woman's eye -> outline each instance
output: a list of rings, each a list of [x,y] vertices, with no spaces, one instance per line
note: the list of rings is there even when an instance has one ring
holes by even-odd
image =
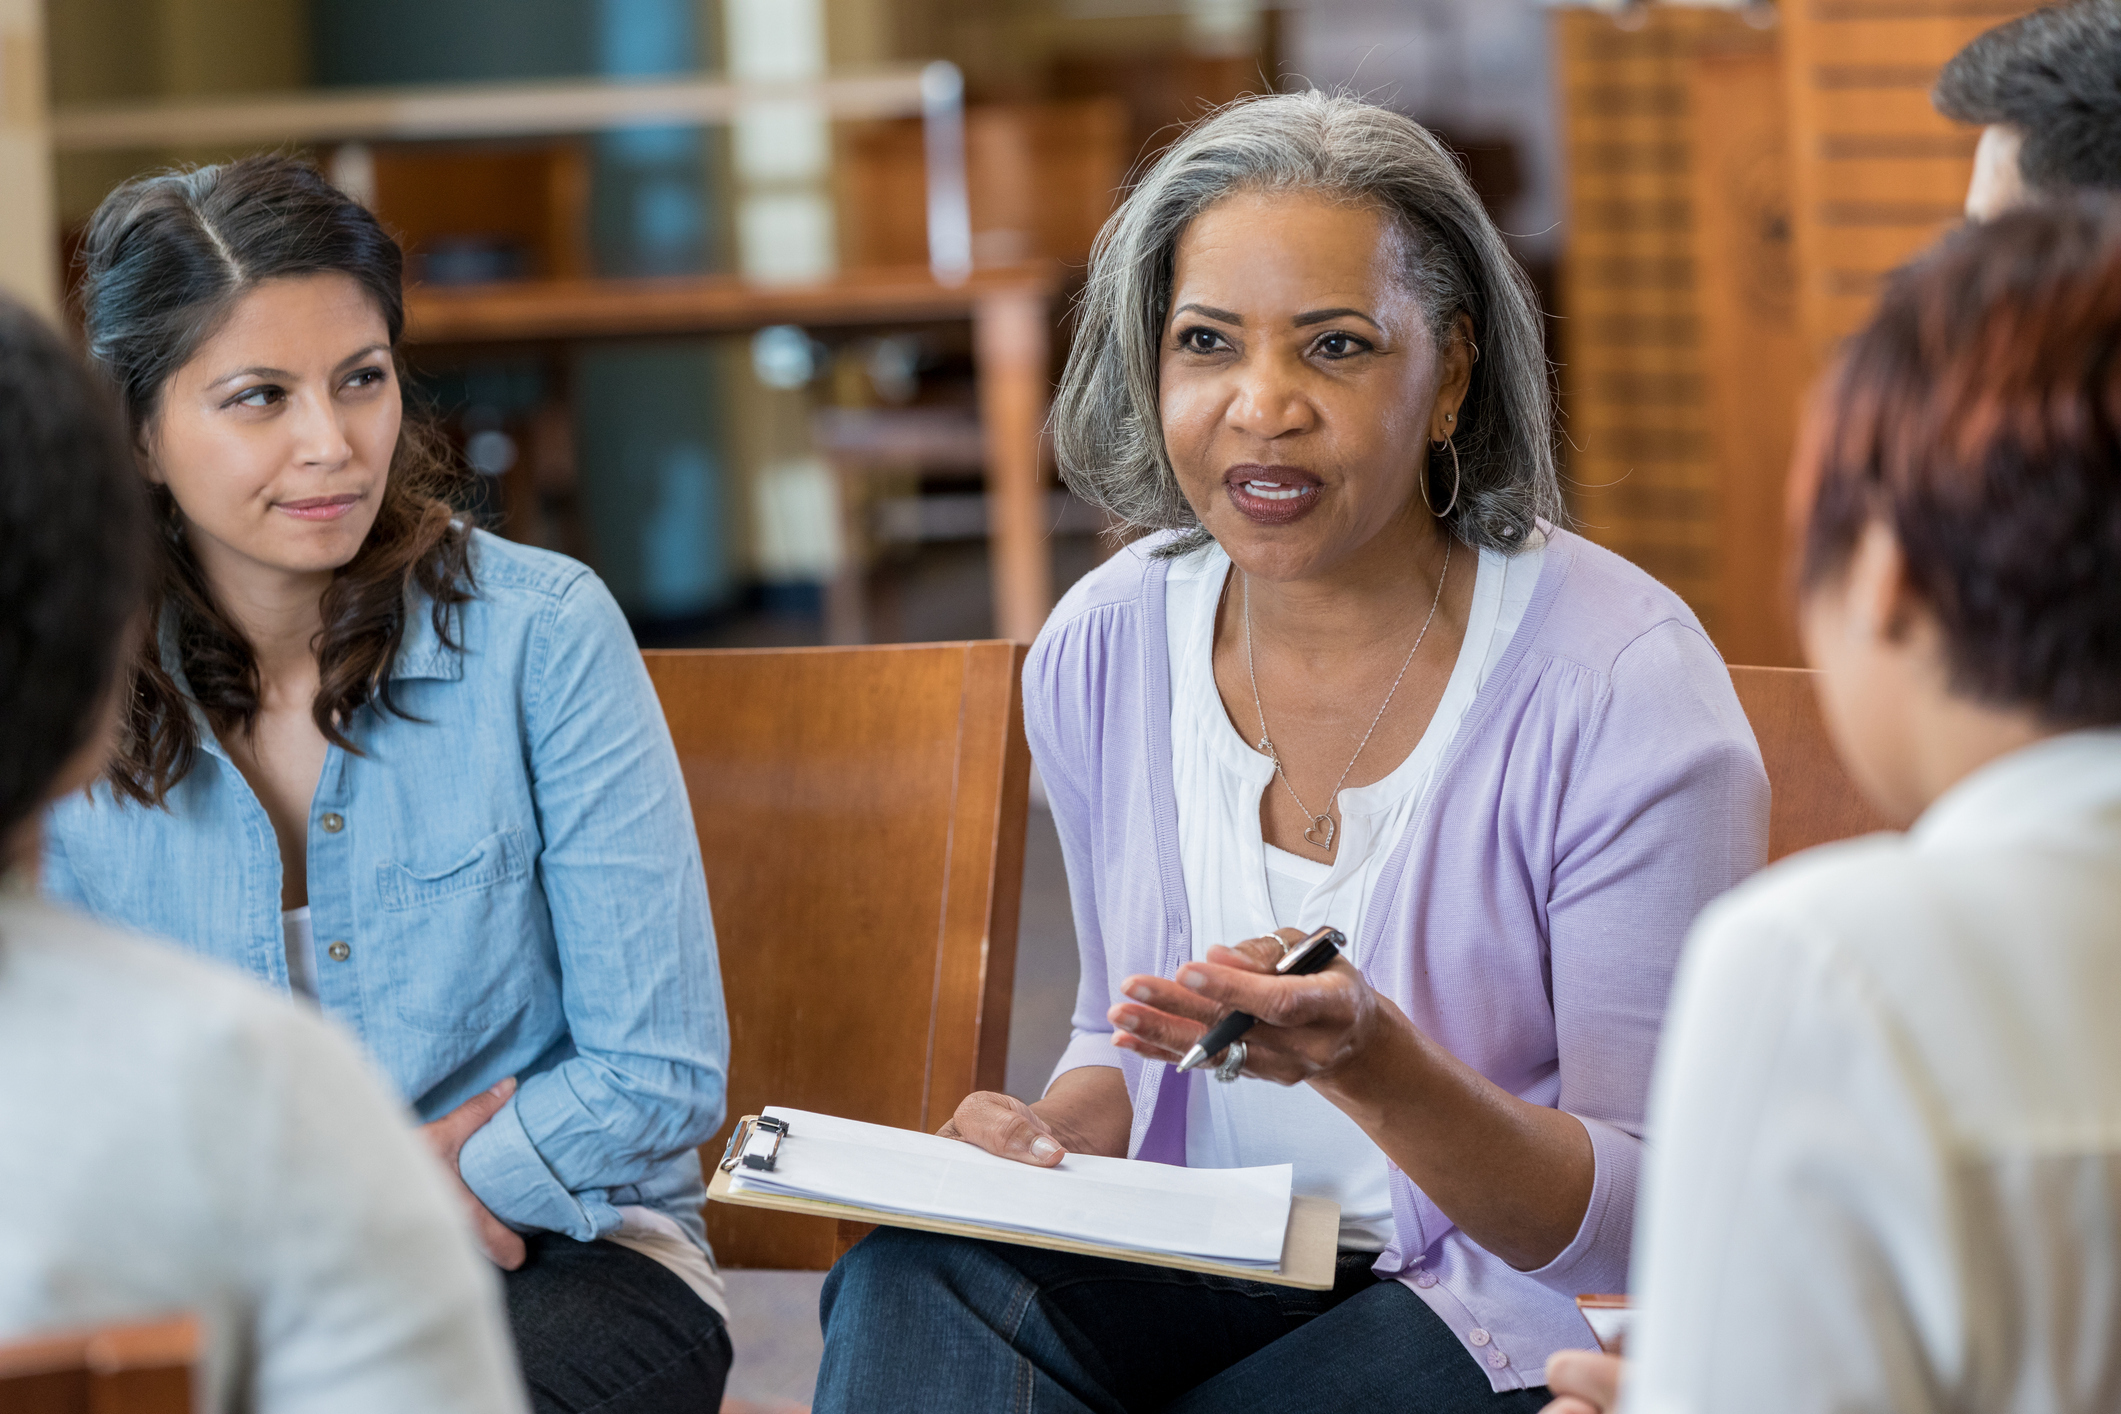
[[[1186,331],[1180,337],[1181,346],[1187,351],[1198,353],[1214,353],[1224,346],[1224,340],[1215,330],[1197,327]]]
[[[273,385],[260,385],[243,391],[230,400],[231,405],[258,408],[270,406],[284,400],[285,394],[283,389]]]
[[[353,388],[366,388],[375,386],[384,381],[385,373],[381,368],[370,367],[358,370],[348,377],[346,386]]]
[[[1331,332],[1320,337],[1315,347],[1321,354],[1330,359],[1344,358],[1365,351],[1370,347],[1367,341],[1343,332]]]

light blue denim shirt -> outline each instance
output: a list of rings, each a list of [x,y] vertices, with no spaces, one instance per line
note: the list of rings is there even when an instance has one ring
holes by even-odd
[[[361,754],[330,747],[308,818],[307,873],[322,1008],[354,1031],[424,1121],[511,1075],[519,1091],[461,1150],[461,1174],[503,1222],[589,1240],[619,1228],[621,1204],[662,1210],[704,1245],[702,1172],[694,1151],[718,1126],[724,1112],[727,1028],[706,886],[683,779],[660,706],[623,616],[598,578],[566,557],[474,534],[475,599],[459,609],[456,652],[437,638],[425,598],[415,604],[390,678],[394,700],[410,718],[365,706],[347,728]],[[107,785],[56,806],[47,820],[46,892],[287,988],[279,847],[265,810],[201,717],[198,763],[158,810],[114,799]]]

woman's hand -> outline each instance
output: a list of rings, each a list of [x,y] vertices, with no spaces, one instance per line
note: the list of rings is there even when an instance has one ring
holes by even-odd
[[[967,1097],[937,1133],[977,1146],[999,1156],[1042,1167],[1055,1167],[1069,1152],[1118,1157],[1126,1155],[1133,1109],[1121,1072],[1115,1067],[1088,1066],[1068,1071],[1055,1080],[1035,1106],[996,1092],[977,1092]]]
[[[993,1154],[1038,1166],[1053,1167],[1065,1156],[1066,1148],[1031,1106],[1011,1096],[996,1092],[977,1092],[967,1097],[937,1134],[975,1145]]]
[[[1260,1021],[1246,1033],[1245,1074],[1286,1084],[1307,1083],[1354,1121],[1407,1177],[1470,1237],[1523,1272],[1545,1265],[1564,1249],[1580,1227],[1592,1190],[1596,1159],[1584,1123],[1554,1108],[1528,1103],[1479,1074],[1414,1024],[1391,1000],[1374,991],[1345,956],[1311,977],[1273,975],[1283,940],[1301,940],[1296,929],[1210,951],[1207,959],[1179,967],[1176,980],[1136,974],[1121,984],[1127,1000],[1110,1008],[1116,1044],[1150,1060],[1176,1062],[1228,1009],[1244,1010]]]
[[[1259,1019],[1243,1038],[1248,1052],[1243,1073],[1287,1085],[1331,1079],[1341,1073],[1390,1028],[1407,1024],[1395,1005],[1375,992],[1345,956],[1320,973],[1298,977],[1277,976],[1273,968],[1283,955],[1282,940],[1293,945],[1305,936],[1300,930],[1284,929],[1277,934],[1210,949],[1206,961],[1183,965],[1173,980],[1143,974],[1126,978],[1122,990],[1131,1001],[1114,1005],[1107,1015],[1118,1030],[1114,1044],[1154,1061],[1177,1062],[1225,1012],[1239,1009]]]
[[[489,1258],[502,1269],[512,1271],[521,1267],[528,1256],[521,1236],[498,1220],[460,1177],[459,1156],[464,1143],[505,1105],[516,1089],[516,1080],[511,1076],[460,1105],[440,1119],[421,1126],[421,1136],[445,1168],[469,1214],[478,1237]]]
[[[1550,1355],[1546,1368],[1546,1383],[1556,1398],[1541,1410],[1541,1414],[1610,1414],[1618,1402],[1619,1385],[1625,1371],[1625,1363],[1620,1357],[1587,1350],[1563,1350]]]

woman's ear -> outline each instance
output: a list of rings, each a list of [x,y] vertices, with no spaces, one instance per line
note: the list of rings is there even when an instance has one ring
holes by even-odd
[[[144,429],[134,436],[133,448],[136,465],[142,475],[150,485],[161,486],[166,485],[166,479],[160,471],[150,445],[148,433]]]
[[[1429,439],[1432,444],[1441,442],[1460,431],[1460,414],[1469,389],[1473,365],[1479,356],[1472,321],[1468,314],[1461,312],[1445,335],[1444,347],[1440,351],[1440,381],[1431,412]]]
[[[1846,579],[1846,604],[1860,630],[1879,645],[1905,651],[1929,616],[1908,577],[1906,557],[1893,530],[1882,521],[1874,519],[1867,523],[1850,558]]]

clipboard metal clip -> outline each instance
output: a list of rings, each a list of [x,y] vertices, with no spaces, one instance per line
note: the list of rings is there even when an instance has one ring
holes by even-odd
[[[732,1134],[719,1166],[723,1171],[734,1172],[740,1164],[746,1169],[769,1171],[774,1170],[782,1140],[788,1135],[791,1126],[784,1120],[769,1116],[746,1118]],[[768,1134],[772,1136],[770,1144],[763,1142]]]

